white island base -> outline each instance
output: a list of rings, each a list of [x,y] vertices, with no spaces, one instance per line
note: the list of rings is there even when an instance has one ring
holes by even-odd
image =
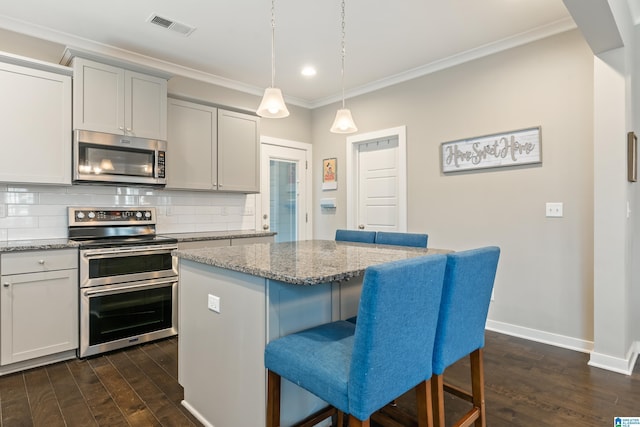
[[[353,278],[349,282],[350,293],[344,285],[321,284],[310,286],[293,285],[182,259],[180,264],[179,325],[180,329],[178,370],[179,382],[184,388],[184,406],[206,426],[225,427],[256,427],[265,425],[266,413],[266,373],[263,356],[266,343],[270,340],[313,326],[356,314],[361,278]],[[281,421],[283,426],[290,425],[326,406],[324,402],[302,389],[283,379]],[[207,308],[209,294],[220,298],[220,313],[215,312]],[[344,313],[340,314],[341,299]]]

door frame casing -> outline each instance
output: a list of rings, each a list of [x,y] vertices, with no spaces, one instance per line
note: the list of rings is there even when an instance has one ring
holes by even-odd
[[[398,214],[398,232],[407,232],[407,165],[406,142],[406,125],[392,128],[349,136],[346,140],[347,196],[347,229],[357,229],[357,224],[359,189],[357,183],[357,179],[359,172],[358,156],[357,155],[359,145],[372,141],[397,137],[398,141],[398,205],[399,209]]]
[[[305,232],[307,239],[311,239],[313,235],[312,208],[313,195],[312,192],[312,180],[313,176],[312,171],[312,144],[261,135],[260,140],[261,148],[263,144],[305,151],[306,155],[306,169],[301,169],[306,172],[305,181],[305,186],[304,190],[306,194],[304,207],[306,215]],[[262,197],[261,193],[256,196],[255,202],[256,206],[255,219],[255,229],[258,231],[263,231],[262,226]],[[262,165],[262,151],[261,149],[260,161]]]

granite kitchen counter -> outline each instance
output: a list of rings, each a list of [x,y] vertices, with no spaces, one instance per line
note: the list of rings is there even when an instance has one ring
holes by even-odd
[[[173,252],[180,258],[212,266],[297,285],[313,285],[331,282],[338,282],[362,275],[366,267],[387,262],[427,255],[450,252],[449,250],[426,248],[418,248],[316,240],[282,243],[262,243],[233,247],[180,250]]]
[[[158,233],[158,235],[175,238],[179,242],[188,242],[197,241],[216,240],[235,239],[242,238],[265,237],[273,236],[277,233],[249,230],[235,230],[230,231],[218,231],[178,233]]]
[[[0,242],[0,253],[23,251],[36,250],[61,249],[74,248],[78,248],[78,243],[65,238],[61,239],[48,239],[26,240],[20,240]]]

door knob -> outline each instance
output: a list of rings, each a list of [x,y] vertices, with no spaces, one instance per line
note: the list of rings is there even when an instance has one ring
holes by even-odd
[[[268,224],[264,224],[263,227],[264,230],[268,230],[269,229],[269,225]]]
[[[358,224],[358,229],[362,230],[366,227],[362,224],[360,224],[359,226]]]
[[[3,286],[6,288],[10,287],[10,283],[8,282],[4,282]]]

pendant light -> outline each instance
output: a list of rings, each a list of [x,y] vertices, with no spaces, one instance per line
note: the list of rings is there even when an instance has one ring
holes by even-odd
[[[271,87],[265,89],[265,92],[261,103],[257,110],[257,114],[262,117],[271,118],[283,118],[289,116],[289,112],[284,101],[282,93],[280,89],[275,87],[275,0],[272,0],[271,13],[271,61],[272,65],[271,76]]]
[[[334,133],[346,134],[356,132],[357,128],[351,114],[350,110],[345,107],[345,88],[344,79],[345,57],[345,0],[342,0],[341,4],[342,8],[341,19],[342,17],[342,32],[341,55],[341,69],[342,91],[342,108],[337,111],[335,119],[330,131]]]

